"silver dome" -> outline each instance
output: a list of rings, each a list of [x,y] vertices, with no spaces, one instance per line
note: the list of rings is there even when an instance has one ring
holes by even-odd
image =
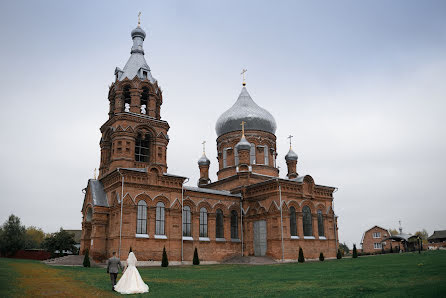
[[[216,132],[218,137],[226,133],[241,130],[241,121],[246,121],[245,128],[247,130],[257,130],[269,132],[275,135],[276,127],[276,123],[273,116],[266,110],[257,105],[252,99],[247,90],[246,87],[243,87],[239,96],[234,105],[220,116],[216,123]]]
[[[247,140],[244,135],[243,135],[241,139],[236,145],[237,146],[235,146],[237,150],[249,150],[251,149],[251,145]]]
[[[298,155],[290,148],[289,152],[286,154],[285,159],[287,161],[291,161],[289,160],[296,161],[298,160]]]
[[[198,165],[201,166],[209,166],[210,164],[210,160],[206,157],[207,156],[203,153],[202,157],[198,160]]]

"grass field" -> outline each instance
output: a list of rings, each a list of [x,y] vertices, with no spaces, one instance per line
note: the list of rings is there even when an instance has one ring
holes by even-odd
[[[399,297],[403,296],[446,297],[446,251],[432,251],[420,254],[414,253],[361,257],[357,259],[346,259],[321,262],[294,263],[271,265],[223,265],[140,268],[141,275],[150,288],[150,295],[159,297],[176,296],[186,297],[190,296],[209,297],[226,296],[230,297],[277,296],[289,297],[304,296],[340,296],[344,297],[365,296]],[[90,296],[113,297],[118,295],[111,292],[109,278],[104,269],[98,268],[68,267],[53,267],[34,261],[7,259],[0,259],[0,297],[41,296],[85,297]]]

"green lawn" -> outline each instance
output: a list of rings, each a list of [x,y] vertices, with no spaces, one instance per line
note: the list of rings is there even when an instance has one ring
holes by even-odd
[[[253,266],[245,265],[225,265],[140,268],[141,276],[151,289],[148,295],[163,296],[200,296],[204,297],[229,296],[247,297],[258,296],[347,296],[424,296],[438,297],[446,295],[446,251],[432,251],[420,254],[414,253],[361,257],[357,259],[347,259],[316,262]],[[16,288],[15,294],[25,293],[39,295],[38,291],[26,292],[26,287],[32,286],[33,277],[28,281],[20,277],[20,271],[27,266],[40,266],[46,271],[35,282],[44,282],[45,274],[56,276],[71,287],[73,283],[83,289],[83,293],[94,290],[94,294],[98,296],[111,295],[109,278],[104,269],[98,268],[66,267],[52,267],[36,262],[0,259],[0,296],[7,296],[10,287]],[[54,287],[61,286],[55,283]]]

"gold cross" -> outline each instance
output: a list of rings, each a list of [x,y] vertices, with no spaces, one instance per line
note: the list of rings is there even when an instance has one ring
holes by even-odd
[[[203,154],[205,154],[205,145],[206,141],[204,141],[202,142],[203,148]]]
[[[243,83],[242,83],[244,87],[246,85],[245,78],[245,74],[247,71],[247,69],[243,69],[241,73],[241,74],[243,77]]]
[[[244,121],[241,122],[242,130],[242,136],[244,136],[244,124],[246,124],[246,122]]]
[[[96,173],[97,169],[95,167],[94,172],[94,178],[96,181]]]
[[[288,136],[288,137],[290,140],[290,150],[292,146],[291,145],[291,140],[293,136],[291,135]]]
[[[141,12],[139,12],[138,15],[138,27],[140,27],[140,20]]]

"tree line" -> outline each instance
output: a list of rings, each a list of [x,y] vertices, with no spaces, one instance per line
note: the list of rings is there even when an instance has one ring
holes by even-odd
[[[74,234],[69,233],[61,228],[58,232],[45,234],[42,229],[34,226],[25,227],[25,226],[21,224],[20,218],[12,214],[7,219],[0,228],[0,255],[6,257],[11,257],[18,251],[24,249],[43,249],[48,251],[55,255],[62,255],[64,251],[68,251],[74,254],[78,253],[77,249],[75,246]]]

